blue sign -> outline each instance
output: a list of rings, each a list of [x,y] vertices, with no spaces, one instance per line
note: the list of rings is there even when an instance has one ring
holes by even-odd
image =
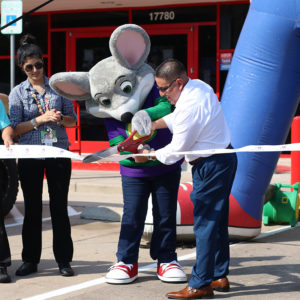
[[[22,16],[23,12],[23,6],[22,1],[18,0],[14,1],[15,0],[2,0],[1,3],[1,26],[4,26],[9,23]],[[22,19],[4,28],[1,31],[2,34],[21,34],[22,32]]]
[[[15,15],[7,15],[6,18],[6,24],[10,23],[11,22],[17,18],[17,16]],[[9,26],[17,26],[17,22],[14,23]]]

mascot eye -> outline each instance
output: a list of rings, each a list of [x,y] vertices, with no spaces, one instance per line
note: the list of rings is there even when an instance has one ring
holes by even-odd
[[[120,85],[122,91],[127,94],[129,94],[132,90],[132,83],[128,81],[124,81],[121,85],[121,87]]]
[[[108,98],[107,98],[100,93],[98,93],[94,96],[94,100],[97,102],[102,104],[103,106],[108,107],[111,105],[111,100]]]
[[[111,103],[110,99],[105,99],[100,102],[105,106],[109,106]]]

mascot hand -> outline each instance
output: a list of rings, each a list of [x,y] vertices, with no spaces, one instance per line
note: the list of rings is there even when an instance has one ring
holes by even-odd
[[[148,113],[144,110],[141,110],[134,114],[134,115],[132,119],[132,130],[137,130],[138,134],[141,136],[145,136],[150,135],[151,132],[152,122]]]

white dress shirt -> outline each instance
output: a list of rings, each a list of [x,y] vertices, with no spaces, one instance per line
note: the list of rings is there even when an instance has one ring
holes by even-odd
[[[194,151],[198,150],[217,149],[224,149],[231,143],[231,135],[223,114],[220,103],[212,88],[201,80],[189,80],[182,91],[178,100],[174,112],[168,115],[163,118],[168,127],[173,134],[171,143],[155,152],[157,159],[164,164],[172,164],[181,159],[184,155],[176,155],[171,153],[175,152]],[[185,160],[189,162],[197,159],[200,155],[185,155]]]

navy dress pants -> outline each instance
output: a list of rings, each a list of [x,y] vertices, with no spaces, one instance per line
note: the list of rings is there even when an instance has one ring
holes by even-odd
[[[189,282],[189,286],[198,289],[211,283],[211,281],[227,276],[229,272],[229,259],[230,261],[229,248],[228,219],[229,209],[229,197],[235,174],[237,165],[237,158],[235,153],[230,154],[218,154],[204,159],[195,164],[192,169],[193,183],[193,190],[190,196],[194,206],[194,231],[196,238],[196,262],[193,268],[192,277]]]
[[[73,255],[73,243],[71,237],[71,229],[68,215],[67,206],[69,186],[71,174],[71,160],[67,158],[47,158],[45,159],[19,159],[18,164],[19,176],[24,198],[25,210],[25,214],[22,231],[22,239],[23,243],[22,260],[26,262],[39,263],[41,254],[42,244],[42,196],[44,173],[46,173],[50,203],[50,209],[53,232],[53,249],[55,260],[59,263],[71,262]]]
[[[5,228],[4,221],[3,209],[2,202],[4,200],[0,199],[0,267],[6,267],[11,265],[11,257],[9,245],[7,235]]]
[[[153,260],[158,260],[158,263],[169,262],[177,259],[176,248],[176,222],[177,200],[178,191],[181,174],[181,166],[173,171],[160,176],[148,177],[130,177],[122,176],[122,183],[124,204],[122,221],[117,254],[118,261],[122,261],[127,264],[133,264],[138,262],[139,247],[144,228],[145,219],[147,214],[148,202],[150,195],[152,196],[153,212],[153,223],[154,227],[150,247],[150,254]]]

